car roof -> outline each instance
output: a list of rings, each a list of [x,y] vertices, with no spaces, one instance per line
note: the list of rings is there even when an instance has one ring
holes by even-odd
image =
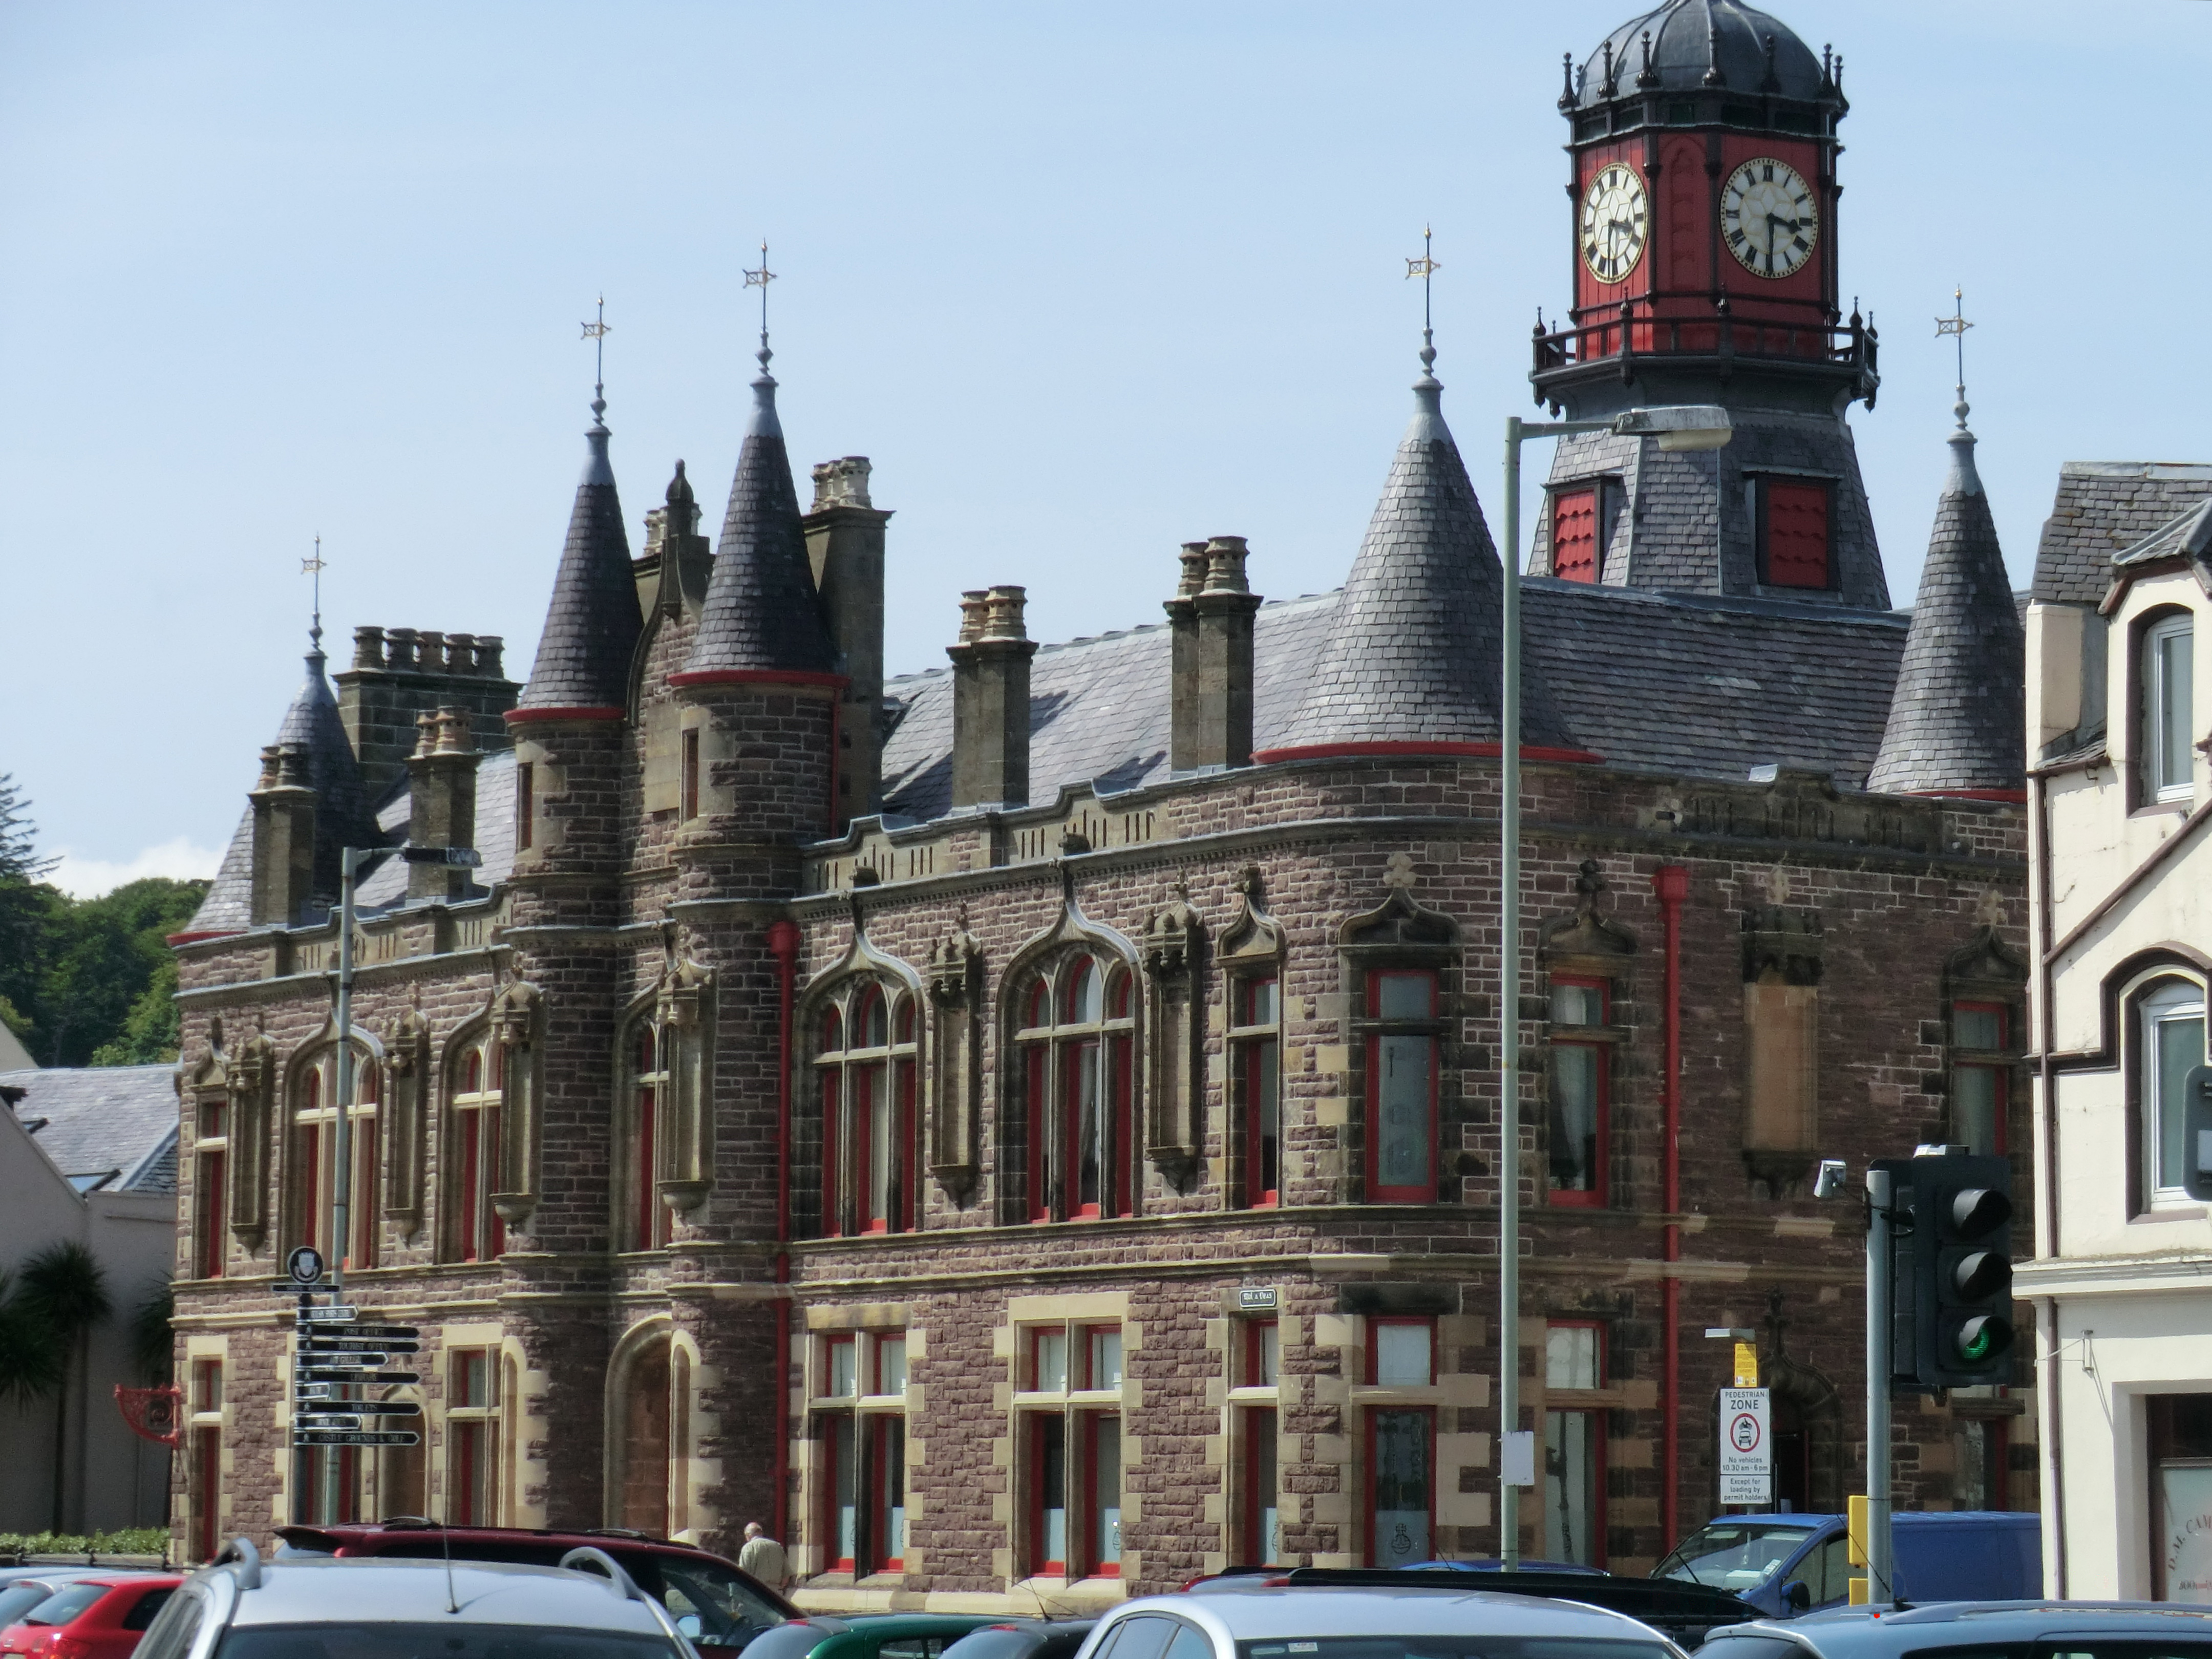
[[[297,1547],[311,1547],[334,1541],[340,1547],[371,1547],[382,1542],[450,1537],[454,1540],[601,1547],[613,1554],[626,1550],[721,1561],[722,1558],[700,1547],[626,1528],[535,1528],[380,1522],[292,1523],[276,1528],[278,1536]]]
[[[1229,1641],[1292,1638],[1463,1633],[1474,1627],[1496,1636],[1557,1636],[1664,1641],[1659,1634],[1631,1618],[1582,1603],[1460,1588],[1459,1576],[1439,1574],[1437,1587],[1226,1584],[1205,1595],[1146,1598],[1115,1609],[1117,1618],[1133,1610],[1172,1613],[1202,1625],[1212,1624]]]
[[[1881,1653],[1908,1644],[1918,1647],[1948,1626],[1959,1641],[1978,1644],[2019,1641],[2045,1635],[2129,1632],[2197,1640],[2212,1639],[2212,1607],[2156,1602],[2028,1601],[1934,1602],[1905,1608],[1849,1607],[1824,1609],[1788,1621],[1765,1620],[1715,1630],[1709,1639],[1746,1634],[1785,1638],[1823,1653]]]
[[[435,1559],[357,1558],[289,1560],[262,1565],[259,1586],[240,1593],[230,1621],[235,1626],[459,1621],[497,1625],[549,1626],[618,1631],[665,1638],[659,1620],[645,1604],[624,1596],[608,1579],[580,1571],[532,1565],[453,1561],[450,1565],[453,1611],[448,1612],[447,1563]]]

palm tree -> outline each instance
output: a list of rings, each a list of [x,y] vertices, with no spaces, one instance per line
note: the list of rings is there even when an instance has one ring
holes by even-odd
[[[18,1293],[11,1275],[0,1269],[0,1401],[10,1402],[23,1411],[53,1392],[64,1381],[66,1359],[41,1320],[27,1308]]]
[[[29,1319],[44,1327],[54,1352],[64,1358],[64,1376],[57,1416],[52,1490],[52,1531],[64,1531],[67,1461],[70,1371],[82,1378],[87,1363],[90,1328],[110,1316],[114,1310],[106,1287],[105,1269],[84,1243],[66,1240],[40,1251],[23,1264],[12,1302],[22,1304]]]

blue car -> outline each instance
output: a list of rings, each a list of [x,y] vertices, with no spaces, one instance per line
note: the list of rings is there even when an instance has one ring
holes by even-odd
[[[1844,1516],[1782,1513],[1719,1516],[1687,1538],[1658,1565],[1651,1576],[1698,1583],[1735,1595],[1777,1620],[1848,1604],[1850,1578],[1865,1571],[1848,1565],[1847,1520]],[[1902,1512],[1892,1517],[1897,1584],[1875,1589],[1876,1601],[2005,1601],[2034,1597],[2041,1594],[2041,1536],[2038,1514],[2006,1511]]]
[[[2212,1653],[2212,1609],[2154,1602],[2051,1602],[2031,1601],[1935,1603],[1899,1611],[1890,1606],[1838,1608],[1784,1622],[1761,1621],[1714,1630],[1696,1659],[2203,1659]]]

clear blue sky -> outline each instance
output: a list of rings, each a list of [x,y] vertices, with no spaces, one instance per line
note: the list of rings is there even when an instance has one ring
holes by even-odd
[[[755,325],[738,273],[772,240],[776,368],[795,459],[866,453],[890,526],[889,659],[894,672],[942,664],[962,586],[1027,583],[1033,634],[1049,640],[1158,620],[1181,539],[1247,534],[1256,586],[1285,596],[1341,582],[1408,406],[1419,304],[1401,263],[1432,222],[1445,404],[1494,522],[1501,417],[1532,410],[1523,376],[1534,310],[1564,307],[1569,254],[1558,66],[1632,13],[1630,0],[1346,4],[228,4],[14,3],[0,7],[0,755],[81,884],[110,866],[179,869],[223,845],[299,672],[308,599],[297,559],[325,538],[325,619],[339,664],[357,622],[504,634],[516,678],[526,672],[580,462],[592,373],[577,323],[607,295],[609,422],[632,539],[683,455],[718,526],[740,429]],[[2199,80],[2212,6],[1784,0],[1779,16],[1847,56],[1843,270],[1883,330],[1881,408],[1852,415],[1896,601],[1909,604],[1944,461],[1953,371],[1929,320],[1966,285],[1973,424],[2007,552],[2023,580],[2063,459],[2212,459],[2202,410],[2212,337],[2196,296],[2209,264]]]

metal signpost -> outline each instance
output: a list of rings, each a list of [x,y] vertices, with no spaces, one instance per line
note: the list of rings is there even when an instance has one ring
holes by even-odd
[[[1723,1505],[1739,1504],[1764,1508],[1772,1502],[1771,1438],[1769,1390],[1760,1388],[1730,1388],[1720,1391],[1720,1447],[1719,1499]]]

